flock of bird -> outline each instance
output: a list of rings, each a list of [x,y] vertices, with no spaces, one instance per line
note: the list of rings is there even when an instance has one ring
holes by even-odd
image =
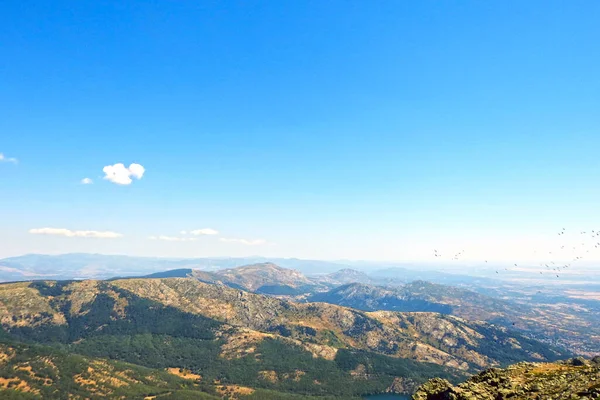
[[[582,241],[581,245],[565,244],[560,245],[559,251],[549,251],[548,254],[551,258],[558,255],[562,256],[563,262],[553,261],[538,263],[542,270],[538,274],[543,275],[544,273],[554,275],[558,278],[560,277],[560,272],[572,267],[573,263],[583,260],[585,255],[590,252],[591,246],[596,249],[600,248],[600,230],[593,230],[589,231],[580,231],[577,242]],[[459,260],[464,253],[463,249],[449,258],[452,260]],[[569,250],[572,250],[570,255],[572,258],[571,262],[564,262],[566,256],[564,253]],[[434,257],[439,258],[443,258],[442,254],[437,250],[434,249]],[[564,227],[556,234],[563,237],[567,231]],[[591,238],[592,242],[586,243],[585,238]],[[500,269],[496,269],[496,274],[500,274]],[[518,263],[514,263],[514,267],[519,267]],[[488,264],[488,260],[484,260],[484,264]],[[508,266],[503,269],[509,271]]]

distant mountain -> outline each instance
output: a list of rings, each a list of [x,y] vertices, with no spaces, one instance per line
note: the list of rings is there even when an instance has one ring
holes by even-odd
[[[155,272],[181,268],[207,269],[210,263],[199,264],[192,259],[173,259],[92,254],[82,254],[75,253],[60,255],[42,255],[34,254],[2,259],[0,261],[0,281],[7,281],[41,279],[105,279],[116,276],[137,276]]]
[[[286,258],[245,257],[235,258],[165,258],[75,253],[58,255],[27,254],[23,256],[0,259],[0,282],[39,279],[105,279],[114,277],[139,276],[175,269],[192,269],[206,271],[212,271],[235,268],[240,266],[256,264],[273,263],[283,268],[294,269],[314,280],[328,280],[336,285],[354,282],[388,284],[401,284],[420,279],[447,284],[473,284],[494,282],[489,279],[450,274],[428,270],[421,270],[417,265],[412,269],[401,267],[380,268],[388,264],[343,261],[335,262]],[[367,274],[360,271],[372,271]]]
[[[414,281],[420,280],[449,285],[488,285],[498,283],[495,280],[488,278],[442,272],[430,269],[424,269],[416,266],[412,269],[401,267],[390,267],[382,269],[375,269],[370,272],[369,276],[380,283],[384,282],[389,284],[398,283],[408,283]]]
[[[320,301],[359,309],[367,311],[386,310],[395,311],[430,311],[456,315],[471,320],[495,320],[499,315],[500,311],[510,316],[514,319],[520,317],[523,313],[531,312],[530,308],[520,305],[485,296],[475,292],[459,288],[422,281],[417,281],[401,286],[380,286],[355,283],[338,287],[326,293],[318,293],[308,298],[308,301]]]
[[[160,272],[158,272],[144,276],[142,277],[145,278],[162,278],[185,277],[191,277],[195,270],[191,269],[183,268],[185,269],[177,269]]]
[[[437,312],[447,314],[452,314],[452,308],[450,305],[428,300],[418,296],[413,296],[409,290],[405,290],[398,288],[386,287],[356,283],[352,283],[346,285],[340,286],[324,293],[317,293],[308,297],[307,301],[314,302],[324,302],[358,309],[366,311],[386,310],[408,312]]]
[[[262,257],[228,258],[190,258],[186,259],[143,257],[78,253],[55,255],[30,254],[22,256],[0,259],[0,281],[15,281],[37,279],[105,279],[117,276],[140,276],[173,269],[191,269],[209,271],[232,268],[245,265],[265,263],[273,263],[285,268],[296,269],[303,273],[331,272],[344,268],[344,264],[323,261],[277,258],[269,259]]]
[[[344,285],[322,293],[315,293],[306,299],[311,302],[324,302],[369,311],[383,310],[409,312],[436,312],[453,315],[473,321],[485,321],[520,331],[547,343],[559,344],[576,353],[587,355],[600,351],[600,343],[594,338],[600,335],[600,328],[594,321],[600,313],[600,303],[585,301],[572,305],[564,303],[564,299],[558,299],[555,304],[523,304],[491,297],[465,289],[422,281],[416,281],[402,286],[382,286],[359,284]]]
[[[336,286],[350,282],[371,282],[372,280],[369,276],[362,272],[350,269],[343,269],[330,274],[308,277],[296,270],[281,267],[273,263],[259,263],[210,272],[206,271],[187,269],[172,270],[146,275],[145,278],[192,277],[206,283],[218,283],[235,288],[263,294],[295,296],[302,294],[314,292],[322,292]]]
[[[234,288],[258,293],[274,295],[285,295],[292,296],[317,290],[323,290],[327,289],[295,270],[284,268],[272,263],[262,263],[256,264],[246,265],[234,268],[218,270],[213,272],[189,269],[182,269],[172,270],[151,274],[144,276],[146,278],[193,277],[204,283],[222,284]]]
[[[314,276],[312,277],[314,280],[324,284],[335,285],[341,285],[351,283],[373,283],[376,281],[365,273],[357,270],[348,268],[344,268],[332,273],[324,275]]]
[[[296,289],[305,286],[312,286],[315,284],[301,273],[295,270],[284,268],[272,263],[260,263],[229,269],[220,270],[212,273],[197,271],[194,272],[193,276],[199,279],[209,281],[212,279],[217,279],[225,283],[229,286],[243,288],[250,291],[262,291],[266,287],[277,287],[275,286],[287,287]]]
[[[492,369],[482,372],[456,387],[449,382],[440,378],[433,379],[420,387],[413,396],[413,400],[470,399],[507,399],[511,398],[526,400],[549,399],[593,399],[600,398],[600,384],[597,380],[600,376],[600,357],[596,357],[591,361],[580,358],[554,363],[519,363],[504,369]]]

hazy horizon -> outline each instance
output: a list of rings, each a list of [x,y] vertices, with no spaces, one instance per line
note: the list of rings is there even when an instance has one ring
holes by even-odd
[[[25,257],[61,257],[96,256],[114,258],[127,258],[153,260],[187,261],[200,260],[240,260],[239,266],[256,262],[276,262],[280,260],[307,262],[322,262],[337,265],[341,268],[349,268],[366,271],[372,271],[376,269],[397,268],[423,268],[429,271],[447,272],[455,274],[460,273],[475,276],[487,276],[496,271],[502,271],[502,275],[496,278],[508,279],[510,275],[515,276],[523,276],[541,271],[545,273],[544,265],[549,263],[530,262],[526,261],[516,265],[505,262],[491,261],[486,262],[462,260],[411,261],[399,260],[387,260],[363,259],[359,260],[339,259],[315,259],[292,257],[270,257],[257,254],[237,257],[223,256],[177,257],[168,257],[141,255],[93,253],[77,253],[30,253],[0,258],[0,263],[4,260],[19,259]],[[600,271],[597,262],[581,260],[570,270],[564,269],[559,273],[565,278],[571,276],[589,276],[593,278],[600,277]],[[562,263],[551,261],[553,267],[563,267]]]

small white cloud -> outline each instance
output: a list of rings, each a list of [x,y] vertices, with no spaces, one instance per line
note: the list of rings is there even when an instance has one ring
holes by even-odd
[[[143,176],[145,172],[145,168],[141,165],[140,164],[132,163],[129,168],[130,174],[137,179],[141,179]]]
[[[88,177],[81,179],[81,184],[88,185],[88,184],[92,184],[93,182],[94,181],[90,178],[86,178]]]
[[[149,239],[154,240],[159,240],[175,242],[176,241],[194,241],[197,239],[195,238],[190,238],[178,237],[161,235],[159,236],[150,236]]]
[[[187,231],[183,230],[179,232],[181,233],[179,234],[183,235],[187,235]]]
[[[269,243],[266,240],[262,239],[258,239],[252,240],[236,238],[220,238],[219,240],[223,242],[235,243],[239,243],[241,244],[254,246],[255,245],[265,245]]]
[[[0,162],[4,162],[17,164],[18,162],[19,161],[15,158],[11,157],[7,157],[2,153],[0,153]]]
[[[52,235],[70,237],[97,238],[119,238],[123,236],[122,234],[109,231],[85,231],[77,230],[75,231],[67,229],[57,228],[38,228],[29,230],[29,233],[34,234],[48,235]]]
[[[204,229],[199,229],[190,231],[190,234],[197,235],[197,236],[202,235],[217,235],[219,232],[216,230],[209,228],[202,228]]]
[[[138,179],[142,178],[145,172],[145,168],[139,164],[133,163],[127,168],[123,163],[117,163],[117,164],[106,166],[102,169],[105,174],[104,179],[119,185],[128,185],[132,183],[131,177]]]

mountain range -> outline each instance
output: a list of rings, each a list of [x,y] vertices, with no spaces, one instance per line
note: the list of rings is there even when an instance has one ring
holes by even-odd
[[[550,362],[576,354],[593,354],[597,327],[592,323],[600,311],[592,300],[576,299],[570,303],[549,293],[534,294],[516,289],[512,299],[489,296],[463,288],[421,281],[405,283],[348,268],[312,275],[266,262],[207,271],[172,259],[168,265],[184,267],[144,275],[104,280],[39,280],[0,284],[0,374],[0,386],[13,395],[52,398],[66,390],[76,398],[128,397],[193,398],[256,398],[263,399],[359,398],[367,393],[411,392],[432,377],[446,379],[445,389],[460,391],[460,382],[483,369],[500,367],[519,362]],[[562,342],[552,340],[560,335]]]
[[[359,271],[344,269],[333,273],[307,277],[298,271],[280,267],[272,263],[264,263],[211,272],[187,269],[168,271],[146,277],[194,277],[202,282],[223,284],[230,287],[302,302],[323,302],[368,311],[432,312],[453,315],[472,321],[482,321],[516,330],[552,345],[559,345],[573,352],[590,356],[600,351],[600,343],[595,338],[600,336],[600,327],[593,322],[600,317],[600,302],[573,299],[544,297],[539,293],[534,296],[529,295],[517,300],[489,296],[463,288],[421,281],[416,281],[406,284],[395,284],[379,285],[355,282],[378,282],[374,278]]]
[[[366,311],[384,310],[395,311],[430,311],[453,315],[473,321],[482,321],[516,330],[550,344],[560,345],[576,353],[592,356],[600,351],[600,326],[596,323],[600,318],[600,302],[562,299],[557,301],[541,298],[534,302],[529,296],[520,301],[495,298],[466,289],[420,281],[400,286],[379,286],[356,283],[340,286],[327,292],[316,293],[308,297],[308,301],[318,301],[350,307]]]
[[[405,283],[421,279],[439,283],[456,284],[491,283],[490,279],[441,272],[429,269],[423,270],[420,266],[406,265],[399,263],[377,262],[328,261],[285,258],[246,257],[234,258],[165,258],[77,253],[56,255],[31,254],[15,257],[0,259],[0,281],[13,281],[37,279],[105,279],[117,276],[138,276],[175,269],[191,269],[207,271],[213,271],[254,264],[273,263],[284,268],[297,270],[301,273],[319,278],[345,269],[359,271],[368,279],[352,280],[352,282],[373,283]],[[340,280],[339,284],[351,282]]]
[[[281,258],[269,259],[262,257],[226,258],[169,258],[141,257],[79,253],[56,255],[31,254],[15,257],[0,259],[0,281],[13,281],[37,279],[105,279],[117,276],[138,276],[175,269],[192,269],[208,271],[237,267],[246,265],[271,262],[286,268],[295,269],[301,269],[304,274],[332,272],[349,266],[343,263],[312,260],[302,260],[290,258]]]
[[[136,278],[105,281],[42,281],[0,284],[0,321],[5,332],[4,344],[16,350],[25,343],[41,345],[46,352],[48,348],[61,350],[84,357],[89,366],[77,385],[89,389],[85,382],[99,382],[93,373],[103,365],[142,383],[137,367],[151,368],[147,375],[172,371],[185,371],[191,377],[199,376],[204,383],[190,388],[212,396],[223,390],[240,390],[255,393],[276,393],[279,399],[289,395],[351,397],[388,390],[399,379],[411,383],[411,388],[431,377],[443,377],[454,383],[483,368],[504,365],[521,360],[546,361],[566,357],[568,353],[504,328],[431,312],[402,313],[390,311],[367,312],[325,303],[299,303],[246,291],[219,283],[206,283],[193,276],[185,278]],[[21,358],[25,367],[39,368],[41,358]],[[264,281],[237,281],[260,289]],[[23,380],[32,388],[33,382],[20,373],[10,377]],[[111,366],[114,360],[129,363],[136,367]],[[165,384],[161,393],[175,393]],[[96,392],[117,390],[108,386]],[[13,379],[11,386],[25,385]],[[135,372],[119,372],[121,367]],[[229,272],[222,276],[240,277]]]
[[[291,269],[283,268],[273,263],[260,263],[225,269],[212,272],[197,270],[179,270],[179,277],[193,277],[203,282],[224,284],[231,287],[258,293],[278,295],[291,295],[300,294],[308,292],[327,290],[329,286],[324,286],[315,280],[311,280],[298,271]],[[165,273],[148,275],[147,277],[162,277],[166,274],[175,277],[177,273],[170,271],[166,271]]]

